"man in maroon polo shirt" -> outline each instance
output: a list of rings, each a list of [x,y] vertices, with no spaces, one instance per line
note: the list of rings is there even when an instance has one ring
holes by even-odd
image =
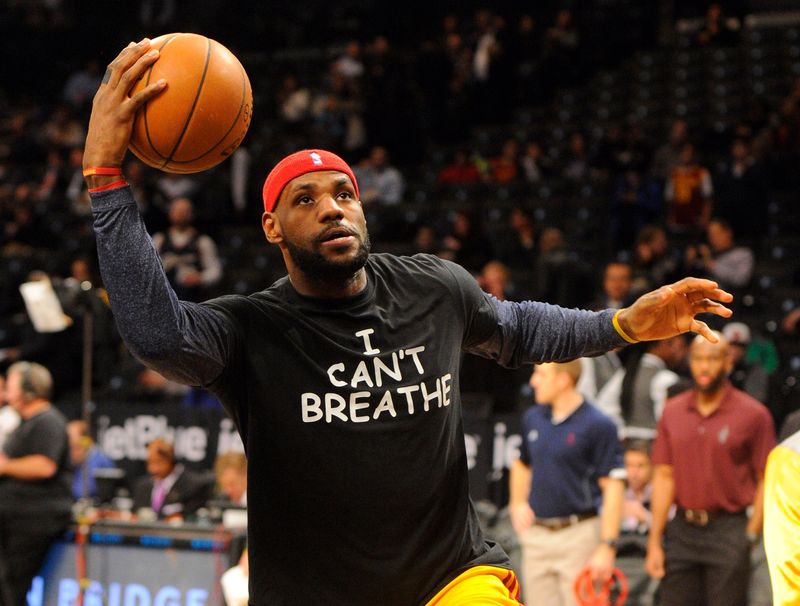
[[[763,481],[766,459],[775,442],[773,422],[765,406],[730,384],[727,378],[733,364],[728,342],[718,333],[719,343],[712,343],[697,337],[691,345],[689,361],[695,388],[668,400],[658,426],[652,454],[655,471],[651,503],[652,519],[645,567],[651,576],[661,579],[662,606],[746,606],[750,549],[759,538],[763,515]],[[668,511],[673,503],[678,507],[675,517],[667,524]],[[665,549],[661,542],[665,534]]]

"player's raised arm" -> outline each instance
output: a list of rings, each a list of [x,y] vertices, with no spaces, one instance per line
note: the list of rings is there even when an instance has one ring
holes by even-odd
[[[158,52],[150,48],[149,39],[127,46],[110,64],[93,102],[84,155],[84,171],[91,196],[99,264],[120,333],[133,354],[169,378],[193,385],[206,385],[222,372],[228,339],[223,319],[218,314],[203,306],[179,301],[168,282],[159,258],[140,216],[134,199],[120,168],[126,152],[136,111],[142,104],[165,89],[166,83],[155,82],[132,97],[127,96],[131,86],[158,57]]]

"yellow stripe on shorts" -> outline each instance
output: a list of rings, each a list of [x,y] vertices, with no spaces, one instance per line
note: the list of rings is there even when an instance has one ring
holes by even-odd
[[[460,574],[441,590],[425,606],[517,606],[521,605],[519,583],[513,570],[492,566],[475,566]]]

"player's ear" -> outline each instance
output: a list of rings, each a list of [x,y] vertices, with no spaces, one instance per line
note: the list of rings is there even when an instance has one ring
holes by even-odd
[[[279,219],[276,213],[272,212],[265,212],[262,216],[262,227],[268,242],[275,244],[282,242],[283,237]]]

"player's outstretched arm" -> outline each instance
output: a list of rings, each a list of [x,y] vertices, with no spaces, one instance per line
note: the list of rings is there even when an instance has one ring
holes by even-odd
[[[700,313],[711,313],[727,319],[733,312],[722,303],[730,303],[734,299],[731,294],[719,288],[718,284],[711,280],[688,277],[679,281],[647,293],[638,298],[634,304],[618,312],[615,318],[621,335],[629,341],[659,340],[687,332],[699,333],[712,342],[717,342],[716,337],[706,323],[695,318]]]
[[[223,317],[208,308],[194,304],[179,302],[167,280],[159,258],[140,216],[133,196],[122,175],[89,174],[86,178],[90,190],[99,263],[120,333],[134,355],[169,378],[193,385],[207,385],[222,372],[226,355],[227,337]],[[127,95],[132,85],[157,58],[157,54],[149,54],[150,42],[146,39],[137,44],[132,43],[111,62],[94,99],[84,154],[84,169],[115,169],[120,167],[126,152],[136,111],[145,102],[164,90],[164,83],[153,83],[132,98]]]

